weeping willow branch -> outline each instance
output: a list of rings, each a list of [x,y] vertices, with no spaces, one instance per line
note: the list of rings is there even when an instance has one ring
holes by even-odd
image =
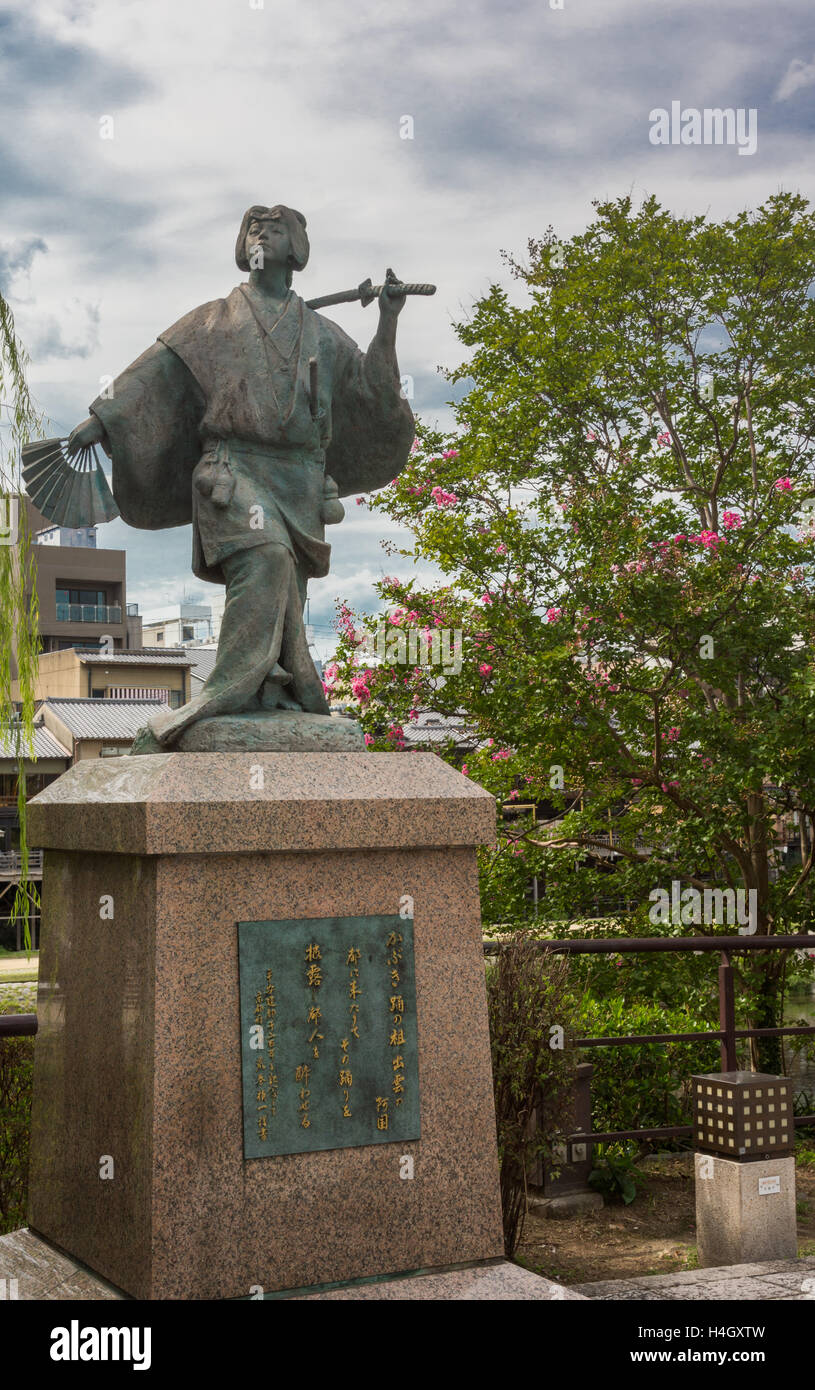
[[[20,830],[21,871],[11,911],[12,922],[23,916],[25,949],[30,949],[29,908],[40,903],[35,883],[29,880],[25,762],[33,753],[34,693],[39,645],[38,605],[34,554],[23,501],[20,477],[20,446],[42,433],[43,421],[32,400],[26,378],[28,356],[16,336],[12,311],[0,294],[0,512],[0,742],[8,746],[17,763],[17,806]],[[13,696],[13,683],[17,681],[20,709],[18,717]]]

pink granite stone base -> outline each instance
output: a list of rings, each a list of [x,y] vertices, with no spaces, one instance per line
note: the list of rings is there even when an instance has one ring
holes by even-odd
[[[586,1296],[506,1260],[501,1260],[487,1265],[477,1265],[453,1270],[425,1271],[417,1275],[368,1284],[295,1295],[297,1301],[586,1301]]]
[[[249,791],[244,754],[176,754],[127,759],[134,771],[98,763],[79,765],[32,802],[33,839],[46,849],[31,1153],[31,1227],[116,1285],[137,1297],[171,1299],[246,1297],[259,1286],[268,1292],[495,1258],[503,1253],[495,1132],[474,844],[494,837],[493,800],[431,754],[260,754],[266,791]],[[236,921],[395,913],[404,894],[413,896],[421,1106],[421,1140],[244,1161]],[[414,1179],[400,1179],[401,1155],[414,1157]],[[113,920],[100,917],[100,898],[113,897]],[[114,1178],[99,1177],[105,1155],[114,1159]]]

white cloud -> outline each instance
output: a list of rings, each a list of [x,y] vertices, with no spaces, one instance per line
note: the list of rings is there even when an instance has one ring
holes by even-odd
[[[800,90],[815,84],[815,57],[809,64],[798,58],[793,58],[789,65],[777,88],[774,99],[776,101],[784,101]]]
[[[744,17],[744,0],[717,0],[717,5],[655,6],[651,0],[566,0],[564,11],[551,11],[543,0],[473,0],[464,13],[458,0],[413,0],[408,8],[360,0],[350,7],[323,0],[253,9],[246,0],[125,0],[52,0],[48,6],[5,0],[15,39],[0,52],[0,157],[5,143],[3,240],[25,247],[42,237],[49,254],[32,257],[18,319],[33,344],[47,345],[43,327],[58,328],[49,341],[77,351],[50,361],[35,352],[31,375],[36,395],[63,433],[84,416],[103,375],[115,375],[189,308],[227,292],[240,278],[231,256],[240,215],[251,202],[285,201],[306,213],[312,245],[311,262],[295,286],[306,297],[345,288],[392,265],[404,277],[437,282],[436,297],[408,304],[399,325],[401,371],[416,378],[416,412],[446,421],[444,402],[453,390],[436,376],[437,364],[456,365],[465,355],[451,328],[495,279],[519,295],[498,257],[501,247],[523,256],[527,240],[552,225],[566,239],[592,218],[591,199],[653,193],[678,214],[728,215],[763,200],[780,185],[813,193],[809,135],[785,97],[815,80],[815,63],[792,60],[773,98],[775,80],[791,52],[813,52],[811,0],[776,0]],[[648,143],[648,111],[676,98],[686,105],[759,107],[759,149],[754,159],[739,160],[731,149],[655,148]],[[351,502],[347,521],[335,529],[333,574],[313,587],[312,607],[328,620],[335,592],[373,606],[373,579],[394,567],[377,545],[389,526],[381,514],[363,517]],[[127,545],[130,591],[156,600],[190,583],[188,530],[150,535],[114,523],[100,544]],[[363,346],[373,334],[376,310],[347,306],[331,314]],[[66,295],[99,309],[98,341],[65,308]],[[399,140],[399,117],[415,118],[415,140]],[[99,139],[99,117],[114,115],[114,139]]]

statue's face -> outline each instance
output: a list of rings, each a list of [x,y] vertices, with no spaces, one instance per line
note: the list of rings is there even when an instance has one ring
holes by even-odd
[[[251,266],[261,267],[269,263],[287,264],[291,253],[290,238],[284,222],[279,218],[260,216],[250,221],[245,240],[246,256]]]

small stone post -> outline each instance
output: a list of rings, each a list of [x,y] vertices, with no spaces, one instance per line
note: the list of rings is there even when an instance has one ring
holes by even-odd
[[[791,1083],[784,1077],[747,1072],[729,1071],[693,1076],[697,1242],[700,1268],[794,1258],[797,1254],[795,1189],[794,1130]]]

